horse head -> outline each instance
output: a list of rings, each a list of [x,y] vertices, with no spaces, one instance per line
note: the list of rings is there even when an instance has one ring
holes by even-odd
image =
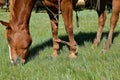
[[[29,30],[29,22],[32,9],[32,8],[34,4],[35,0],[29,0],[31,1],[23,0],[20,1],[16,0],[10,0],[10,15],[9,22],[0,21],[0,23],[6,26],[6,38],[8,43],[10,58],[12,63],[15,64],[19,62],[20,62],[24,63],[25,61],[26,56],[28,51],[28,49],[32,41],[32,40]]]
[[[28,49],[32,41],[29,31],[30,30],[26,28],[20,29],[21,28],[17,29],[13,28],[12,26],[15,26],[17,28],[17,26],[16,25],[12,25],[9,21],[9,23],[1,21],[0,22],[0,23],[6,26],[6,38],[8,43],[9,51],[10,58],[12,63],[15,64],[19,61],[23,63],[25,62],[25,57],[28,51]]]

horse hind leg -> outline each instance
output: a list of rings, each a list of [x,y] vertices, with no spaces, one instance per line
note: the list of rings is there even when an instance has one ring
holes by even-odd
[[[94,48],[98,46],[99,45],[102,34],[105,23],[106,19],[106,12],[104,10],[101,14],[101,12],[98,12],[99,19],[98,20],[98,28],[96,38],[94,40],[93,46]]]
[[[112,12],[111,20],[110,20],[110,31],[109,31],[109,34],[106,43],[103,49],[102,52],[106,52],[109,49],[112,43],[112,38],[113,38],[114,29],[115,29],[119,17],[119,10],[117,10],[117,9],[120,9],[118,8],[114,10],[114,7]],[[115,11],[116,10],[116,11]]]
[[[98,27],[97,34],[94,40],[93,47],[96,48],[99,44],[100,43],[103,30],[106,20],[106,15],[105,8],[107,1],[108,0],[100,0],[100,2],[98,2],[97,15],[98,13]]]

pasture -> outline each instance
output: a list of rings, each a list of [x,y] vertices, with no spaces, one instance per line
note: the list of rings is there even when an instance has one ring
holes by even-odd
[[[75,12],[73,17],[74,21],[74,31],[75,39],[78,45],[78,55],[76,59],[70,59],[68,58],[69,48],[65,45],[61,44],[60,53],[55,59],[51,59],[50,56],[52,52],[52,38],[51,27],[49,19],[47,13],[38,13],[32,12],[32,14],[30,22],[30,30],[33,41],[31,46],[29,49],[29,54],[27,59],[28,61],[25,65],[21,65],[13,66],[10,62],[7,42],[5,38],[5,27],[0,24],[0,80],[120,80],[120,34],[119,36],[120,30],[120,20],[119,20],[115,30],[114,35],[113,43],[109,51],[106,52],[106,54],[102,54],[101,51],[105,44],[105,43],[109,29],[109,22],[111,14],[107,14],[107,19],[103,34],[102,40],[100,44],[97,48],[93,49],[92,46],[93,41],[97,31],[97,26],[98,22],[97,13],[94,11],[84,10],[79,13],[79,23],[80,27],[76,27]],[[64,40],[68,40],[67,36],[61,16],[60,15],[59,30],[59,37]],[[8,21],[9,16],[9,12],[0,12],[0,19],[7,21]]]

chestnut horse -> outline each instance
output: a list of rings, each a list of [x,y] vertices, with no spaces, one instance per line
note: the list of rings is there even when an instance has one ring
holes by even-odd
[[[120,6],[120,0],[113,0],[112,3],[112,15],[110,21],[110,29],[107,41],[106,42],[105,46],[103,50],[104,51],[108,50],[110,47],[112,43],[112,41],[114,30],[116,26],[117,22],[119,18]]]
[[[24,63],[25,62],[25,58],[28,51],[28,49],[31,44],[32,40],[29,30],[29,22],[31,14],[31,12],[36,0],[10,0],[10,18],[8,23],[3,21],[0,21],[0,23],[1,23],[6,26],[6,38],[8,43],[9,49],[9,51],[11,63],[16,64],[17,64],[19,60],[20,63]],[[74,41],[73,28],[73,23],[72,19],[73,13],[72,4],[72,0],[44,0],[44,5],[48,8],[47,11],[48,14],[50,19],[52,31],[53,39],[53,52],[51,56],[53,57],[57,56],[59,48],[59,46],[58,42],[65,42],[58,38],[58,21],[59,15],[58,17],[59,11],[60,10],[62,10],[61,11],[64,22],[66,30],[68,34],[69,39],[69,43],[67,42],[64,43],[66,43],[70,46],[70,57],[72,58],[76,57],[76,48],[77,50],[75,39]],[[59,9],[59,5],[60,7],[60,9]]]
[[[10,58],[12,63],[15,64],[19,61],[23,63],[25,62],[25,58],[29,47],[31,45],[32,39],[29,30],[29,22],[31,14],[31,12],[36,0],[10,0],[10,18],[8,23],[3,21],[0,21],[2,24],[6,26],[6,37],[8,42]],[[73,7],[72,2],[73,4],[75,0],[71,1],[73,0],[43,0],[43,4],[46,6],[48,15],[49,15],[50,20],[51,24],[53,39],[53,52],[51,56],[53,57],[57,56],[59,48],[59,42],[65,43],[70,46],[70,52],[69,56],[72,58],[74,58],[76,57],[76,53],[77,49],[75,39],[74,41],[73,28],[73,23],[72,19],[73,13]],[[101,5],[97,6],[97,11],[99,19],[98,18],[99,25],[97,33],[97,35],[94,41],[94,45],[96,46],[99,44],[103,28],[105,23],[106,17],[105,10],[105,6],[107,2],[106,0],[100,0],[99,4]],[[68,34],[69,42],[67,42],[63,41],[58,38],[58,26],[59,16],[60,12],[61,12],[65,26],[65,28]],[[97,1],[95,0],[96,4],[97,4]]]

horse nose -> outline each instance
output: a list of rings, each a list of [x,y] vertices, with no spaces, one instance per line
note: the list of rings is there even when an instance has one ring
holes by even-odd
[[[25,59],[20,58],[20,56],[19,56],[15,53],[13,54],[10,46],[8,44],[9,50],[9,54],[11,62],[13,65],[22,64],[26,63],[25,62]]]
[[[12,59],[12,64],[14,65],[23,64],[21,65],[25,64],[25,60],[24,60],[19,57],[18,57],[14,59]]]

